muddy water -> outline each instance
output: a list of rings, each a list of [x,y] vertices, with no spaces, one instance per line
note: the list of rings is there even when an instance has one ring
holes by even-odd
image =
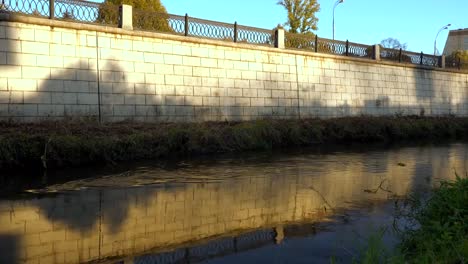
[[[391,225],[394,199],[415,191],[427,191],[441,179],[454,179],[454,171],[465,173],[468,168],[468,144],[450,144],[441,146],[408,147],[376,150],[313,152],[302,151],[279,155],[251,155],[243,157],[182,162],[170,167],[141,166],[125,172],[99,175],[93,178],[52,185],[45,188],[28,190],[27,195],[13,198],[2,197],[0,201],[0,263],[71,263],[94,262],[117,263],[177,263],[198,262],[221,263],[329,263],[331,255],[346,263],[359,253],[360,241],[380,227]],[[385,243],[392,245],[396,237],[385,236]]]

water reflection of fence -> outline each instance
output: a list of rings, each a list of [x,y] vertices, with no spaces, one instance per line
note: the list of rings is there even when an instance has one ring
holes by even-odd
[[[239,25],[207,20],[186,16],[180,16],[171,14],[133,9],[133,27],[140,30],[169,33],[180,35],[260,45],[273,46],[277,36],[275,30],[271,30]],[[119,6],[108,3],[98,3],[81,0],[2,0],[0,11],[18,13],[34,16],[85,23],[101,24],[117,26],[120,20]],[[442,57],[394,49],[380,48],[380,53],[375,55],[375,46],[344,41],[325,39],[312,34],[298,34],[285,32],[284,44],[286,48],[310,51],[337,55],[369,59],[375,59],[377,55],[384,61],[415,64],[433,67],[442,67]],[[468,67],[465,63],[459,60],[447,59],[446,64],[448,68],[463,69]]]

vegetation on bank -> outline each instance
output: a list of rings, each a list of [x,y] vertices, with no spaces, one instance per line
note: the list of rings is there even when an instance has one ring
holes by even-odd
[[[442,181],[439,187],[432,192],[429,198],[411,198],[405,201],[406,206],[403,206],[404,212],[397,209],[396,215],[399,221],[403,221],[407,224],[410,223],[410,227],[406,226],[402,229],[397,228],[397,233],[401,236],[401,241],[394,253],[383,245],[382,239],[384,230],[378,232],[369,238],[367,249],[361,255],[360,260],[352,262],[365,264],[370,263],[445,263],[449,264],[468,263],[468,173],[465,178],[457,177],[455,181]]]
[[[314,145],[327,143],[378,142],[425,139],[452,139],[466,137],[468,133],[468,118],[444,117],[439,118],[417,117],[357,117],[351,118],[291,120],[263,120],[244,122],[173,123],[164,124],[121,123],[100,125],[93,122],[51,122],[36,124],[8,123],[0,123],[0,169],[8,169],[33,166],[51,168],[98,164],[111,164],[121,161],[162,158],[170,156],[235,152]]]
[[[452,182],[446,181],[442,181],[440,187],[435,190],[428,201],[418,199],[413,201],[408,217],[416,221],[418,225],[416,229],[403,232],[403,239],[401,245],[401,249],[404,254],[406,259],[411,263],[468,263],[468,178],[461,178],[457,176],[456,181]]]

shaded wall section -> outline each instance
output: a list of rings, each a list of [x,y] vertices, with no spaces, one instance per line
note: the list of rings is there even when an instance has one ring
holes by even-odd
[[[420,68],[416,65],[386,63],[369,60],[248,45],[154,33],[130,31],[114,28],[69,23],[69,28],[62,22],[30,17],[30,23],[0,21],[0,120],[33,121],[78,118],[97,118],[101,116],[104,121],[116,121],[129,120],[149,122],[168,121],[204,121],[249,120],[261,118],[337,117],[341,116],[411,114],[438,115],[452,114],[462,116],[468,116],[468,74],[434,69]]]

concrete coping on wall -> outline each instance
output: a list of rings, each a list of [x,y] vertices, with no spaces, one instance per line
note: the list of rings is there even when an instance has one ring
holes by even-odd
[[[353,57],[348,57],[336,55],[289,49],[284,49],[252,44],[228,42],[221,40],[206,39],[197,37],[183,36],[165,33],[131,30],[124,29],[112,26],[100,25],[56,20],[29,16],[18,14],[4,12],[0,12],[0,22],[13,22],[69,29],[91,31],[114,34],[131,36],[131,37],[154,38],[199,44],[203,44],[221,46],[236,48],[252,49],[271,52],[312,57],[327,58],[344,61],[352,61],[367,64],[375,64],[420,69],[463,74],[468,74],[468,71],[445,68],[436,68],[428,66],[379,60],[366,59]]]

